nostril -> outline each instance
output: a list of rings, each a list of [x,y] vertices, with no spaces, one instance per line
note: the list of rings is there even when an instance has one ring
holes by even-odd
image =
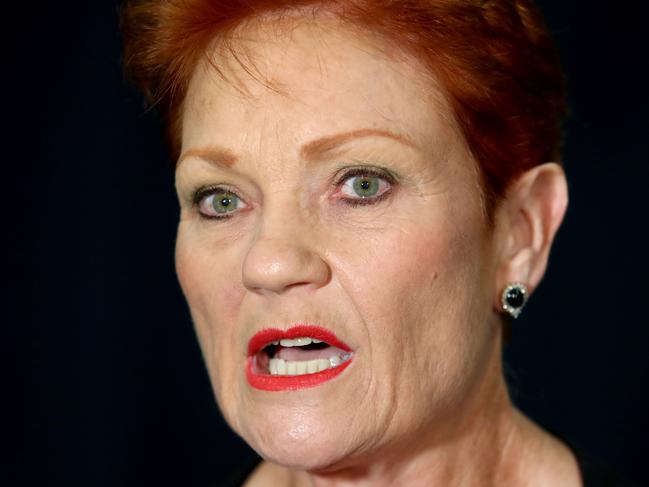
[[[312,283],[308,281],[304,281],[302,282],[298,282],[290,284],[285,287],[284,291],[287,291],[293,288],[304,287],[311,285]]]

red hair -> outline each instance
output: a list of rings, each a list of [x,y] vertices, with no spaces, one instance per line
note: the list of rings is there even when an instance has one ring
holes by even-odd
[[[556,50],[539,13],[530,0],[162,0],[131,0],[122,10],[122,26],[125,44],[125,68],[130,77],[142,88],[150,102],[156,104],[168,123],[174,156],[178,154],[182,105],[190,77],[215,38],[224,37],[244,22],[266,13],[288,11],[311,6],[334,13],[343,20],[378,33],[425,64],[439,82],[452,107],[456,121],[481,169],[487,206],[491,210],[517,176],[536,165],[560,159],[561,122],[565,112],[564,82]]]

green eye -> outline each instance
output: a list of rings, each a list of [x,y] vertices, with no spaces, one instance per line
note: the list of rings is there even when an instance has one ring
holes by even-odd
[[[342,186],[341,191],[348,199],[353,200],[376,199],[390,189],[390,184],[382,177],[369,174],[362,174],[357,176],[348,177]]]
[[[373,176],[367,177],[359,177],[353,178],[353,188],[355,193],[360,197],[370,197],[375,195],[379,190],[379,183],[378,178]]]
[[[244,202],[235,194],[226,190],[217,188],[208,191],[198,197],[198,205],[200,213],[205,217],[218,219],[227,217],[236,210],[247,207]]]
[[[212,207],[216,213],[227,213],[232,211],[238,207],[239,200],[237,196],[231,193],[224,192],[222,193],[218,193],[213,195],[212,200]]]

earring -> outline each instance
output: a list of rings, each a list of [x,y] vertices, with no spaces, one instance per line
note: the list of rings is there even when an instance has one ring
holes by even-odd
[[[514,318],[518,318],[529,297],[527,288],[523,283],[515,282],[507,285],[503,291],[501,297],[501,301],[502,309],[512,317]]]

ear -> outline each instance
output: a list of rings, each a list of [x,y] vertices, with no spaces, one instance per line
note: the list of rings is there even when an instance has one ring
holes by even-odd
[[[510,282],[521,282],[527,286],[530,293],[537,287],[546,270],[550,249],[555,235],[563,219],[568,203],[567,185],[564,170],[557,163],[547,163],[535,167],[524,173],[509,190],[505,199],[498,208],[496,218],[496,230],[500,247],[497,276],[496,309],[500,309],[500,293]]]

